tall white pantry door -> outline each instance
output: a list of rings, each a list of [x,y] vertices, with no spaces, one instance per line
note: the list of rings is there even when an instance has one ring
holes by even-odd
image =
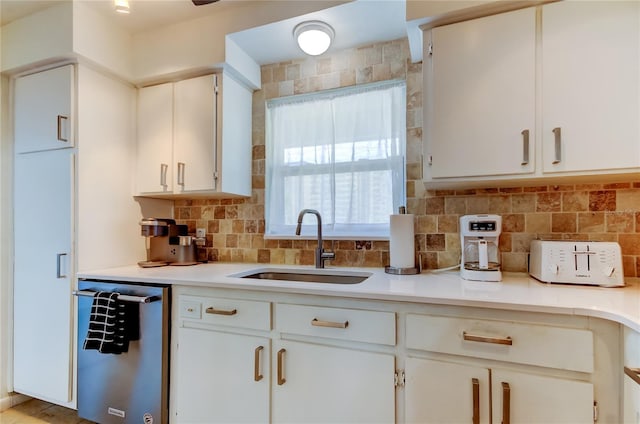
[[[72,274],[72,217],[74,153],[69,149],[23,154],[15,156],[14,229],[14,364],[14,391],[59,403],[69,402],[71,398],[72,376],[71,360],[72,338],[71,278]]]

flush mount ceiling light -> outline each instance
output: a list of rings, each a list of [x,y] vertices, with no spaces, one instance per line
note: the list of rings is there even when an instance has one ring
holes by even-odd
[[[297,25],[294,30],[294,37],[300,48],[307,54],[314,56],[322,54],[329,48],[334,36],[334,30],[326,23],[319,21],[306,21]]]
[[[130,12],[129,4],[128,0],[114,0],[115,11],[119,13],[125,14],[129,14]]]

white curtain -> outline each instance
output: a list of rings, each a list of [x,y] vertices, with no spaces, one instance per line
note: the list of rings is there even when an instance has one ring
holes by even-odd
[[[316,209],[321,213],[323,221],[323,233],[327,239],[351,239],[355,238],[378,239],[388,238],[389,226],[389,215],[405,204],[406,90],[404,81],[392,81],[272,100],[267,103],[266,126],[266,237],[278,237],[293,236],[299,212],[303,209]],[[315,235],[316,223],[314,217],[305,217],[303,234]]]

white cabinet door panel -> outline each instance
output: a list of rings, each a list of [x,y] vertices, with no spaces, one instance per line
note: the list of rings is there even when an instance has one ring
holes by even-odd
[[[216,158],[216,100],[214,80],[216,75],[208,75],[201,77],[180,81],[175,84],[175,131],[174,146],[175,186],[180,192],[210,190],[216,190],[214,177]]]
[[[479,423],[485,424],[490,422],[489,371],[485,368],[417,358],[407,358],[405,369],[406,373],[405,392],[405,414],[407,423],[471,423],[474,415],[474,407],[477,407]]]
[[[280,385],[276,374],[273,380],[273,423],[303,423],[307,422],[324,423],[357,423],[393,423],[395,418],[394,355],[369,352],[298,342],[282,341],[277,344],[273,354],[273,369],[275,375],[281,366],[281,374],[285,381]],[[278,351],[285,349],[278,362]]]
[[[71,278],[73,274],[71,257],[73,172],[74,156],[70,150],[55,150],[46,152],[17,155],[15,162],[15,214],[14,218],[15,238],[14,283],[14,388],[17,392],[62,403],[71,401],[71,359],[72,339]]]
[[[142,193],[170,193],[173,188],[172,144],[173,140],[173,84],[169,83],[143,88],[138,91],[138,136],[136,170],[137,192]]]
[[[73,64],[17,78],[15,84],[15,101],[14,105],[15,117],[15,153],[22,153],[74,147],[74,123],[73,119],[74,89],[74,71]]]
[[[624,409],[623,414],[625,424],[640,424],[640,383],[635,381],[630,377],[625,375],[624,380]]]
[[[567,1],[543,6],[542,29],[542,134],[543,172],[557,172],[619,169],[640,167],[640,76],[640,3],[636,1],[597,1],[589,2]],[[556,140],[554,128],[560,128],[560,158],[556,158]]]
[[[492,377],[493,422],[504,422],[504,413],[508,407],[510,414],[510,423],[593,423],[593,405],[594,399],[592,383],[522,373],[497,369],[493,369]],[[508,383],[508,395],[505,393],[507,389],[502,383]]]
[[[269,423],[270,361],[270,340],[265,338],[186,328],[180,328],[178,336],[177,382],[177,389],[176,414],[174,422],[194,424],[229,423]],[[256,382],[256,370],[258,377]]]
[[[436,28],[432,29],[433,53],[431,60],[433,80],[432,93],[426,93],[433,103],[433,115],[426,129],[432,161],[430,171],[433,178],[518,174],[533,172],[535,108],[535,8],[521,10]],[[525,152],[524,130],[528,131],[529,145]]]

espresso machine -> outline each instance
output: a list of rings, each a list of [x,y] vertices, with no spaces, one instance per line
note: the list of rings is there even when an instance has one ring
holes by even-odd
[[[145,237],[145,241],[147,256],[147,260],[138,262],[139,266],[144,268],[151,267],[157,267],[169,265],[175,266],[182,265],[194,265],[198,263],[196,259],[197,255],[196,244],[193,237],[188,235],[188,226],[177,224],[174,219],[162,218],[144,218],[140,221],[141,231],[141,235]]]
[[[478,281],[490,281],[494,282],[501,281],[502,276],[500,264],[499,239],[501,231],[501,217],[497,215],[466,215],[460,217],[460,226],[461,248],[462,252],[460,270],[460,274],[463,279]]]

